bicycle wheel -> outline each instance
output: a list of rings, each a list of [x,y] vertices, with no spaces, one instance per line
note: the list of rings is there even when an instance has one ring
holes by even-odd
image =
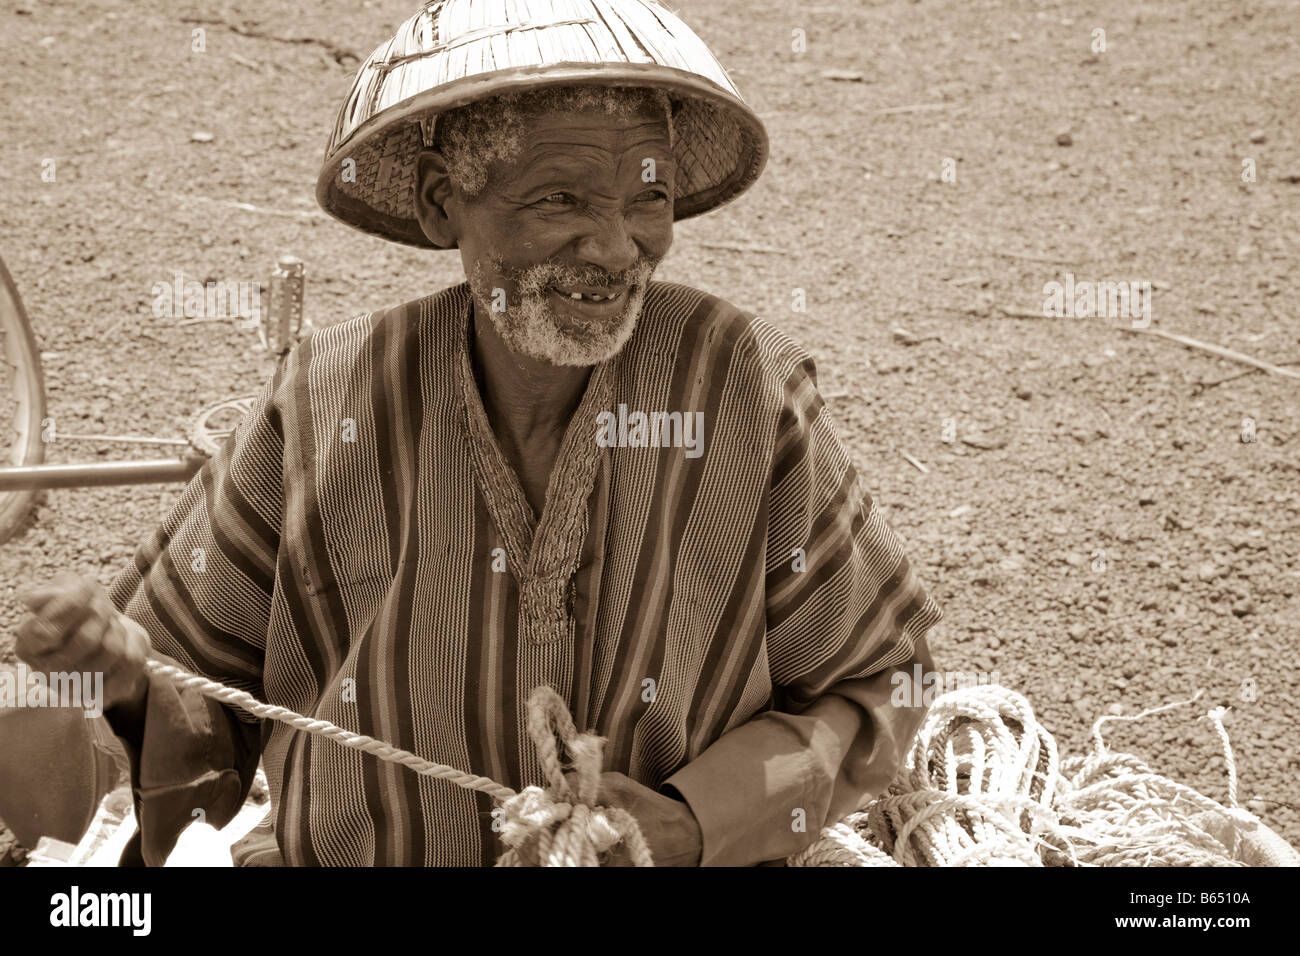
[[[37,343],[16,287],[2,259],[0,259],[0,465],[31,465],[43,462],[45,448],[41,438],[42,421],[46,415],[44,383]],[[39,494],[39,489],[0,493],[0,543],[4,542],[22,527]]]

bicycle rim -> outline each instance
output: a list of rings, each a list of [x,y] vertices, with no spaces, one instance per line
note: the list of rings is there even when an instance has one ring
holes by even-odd
[[[44,383],[37,343],[16,287],[2,259],[0,259],[0,465],[28,465],[41,463],[44,458],[44,444],[41,440],[42,422],[46,415]],[[39,493],[35,490],[0,493],[0,542],[5,541],[22,527]]]

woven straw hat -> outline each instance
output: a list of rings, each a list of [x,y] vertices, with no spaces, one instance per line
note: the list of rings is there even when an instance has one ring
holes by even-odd
[[[432,141],[436,115],[482,98],[557,85],[639,86],[665,90],[674,104],[674,150],[677,167],[674,219],[698,215],[734,198],[756,180],[767,158],[767,137],[761,121],[745,103],[710,50],[679,18],[652,0],[430,0],[362,64],[337,119],[317,184],[317,201],[331,215],[364,231],[413,246],[433,247],[414,217],[415,156]]]

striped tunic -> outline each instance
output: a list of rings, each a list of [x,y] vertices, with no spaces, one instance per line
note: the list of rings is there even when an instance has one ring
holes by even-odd
[[[544,782],[525,727],[525,701],[532,687],[549,683],[567,700],[577,724],[606,736],[606,766],[654,788],[669,783],[692,805],[705,837],[705,863],[750,863],[794,853],[827,822],[885,786],[921,715],[886,705],[883,677],[914,660],[923,634],[941,617],[850,462],[818,391],[812,359],[771,324],[695,289],[654,281],[632,340],[619,355],[595,367],[560,448],[540,521],[534,515],[486,420],[471,364],[472,301],[467,284],[319,330],[290,354],[225,447],[194,477],[173,510],[110,589],[116,607],[146,628],[157,651],[186,667],[281,705],[517,788]],[[270,783],[278,852],[293,865],[490,865],[498,853],[490,798],[218,705],[153,680],[142,748],[131,746],[146,859],[161,860],[198,805],[216,825],[236,811],[260,755]],[[697,451],[673,445],[675,421],[648,435],[634,413],[680,413],[704,424]]]

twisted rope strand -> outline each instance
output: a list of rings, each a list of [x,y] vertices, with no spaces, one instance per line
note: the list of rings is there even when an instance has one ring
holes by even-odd
[[[331,739],[346,747],[372,754],[382,760],[405,766],[422,775],[444,780],[467,789],[482,791],[502,802],[516,795],[515,791],[487,778],[463,772],[455,768],[429,761],[415,754],[367,736],[346,730],[327,721],[309,718],[283,707],[262,703],[249,694],[156,660],[148,660],[145,665],[149,671],[167,678],[180,687],[193,689],[210,698],[239,707],[257,716],[286,724],[313,735]]]
[[[351,732],[326,721],[306,717],[286,708],[264,703],[249,694],[157,660],[147,660],[146,670],[222,703],[237,706],[258,717],[276,721],[372,755],[384,761],[405,766],[419,774],[490,794],[505,810],[501,837],[507,846],[497,866],[599,866],[614,847],[625,846],[635,866],[653,866],[652,854],[634,817],[624,809],[596,806],[603,756],[603,738],[578,732],[563,700],[550,686],[538,686],[530,695],[527,712],[528,727],[549,786],[545,789],[531,786],[518,793],[490,779],[439,764],[366,735]],[[557,736],[573,760],[576,792],[565,774],[557,746]]]

